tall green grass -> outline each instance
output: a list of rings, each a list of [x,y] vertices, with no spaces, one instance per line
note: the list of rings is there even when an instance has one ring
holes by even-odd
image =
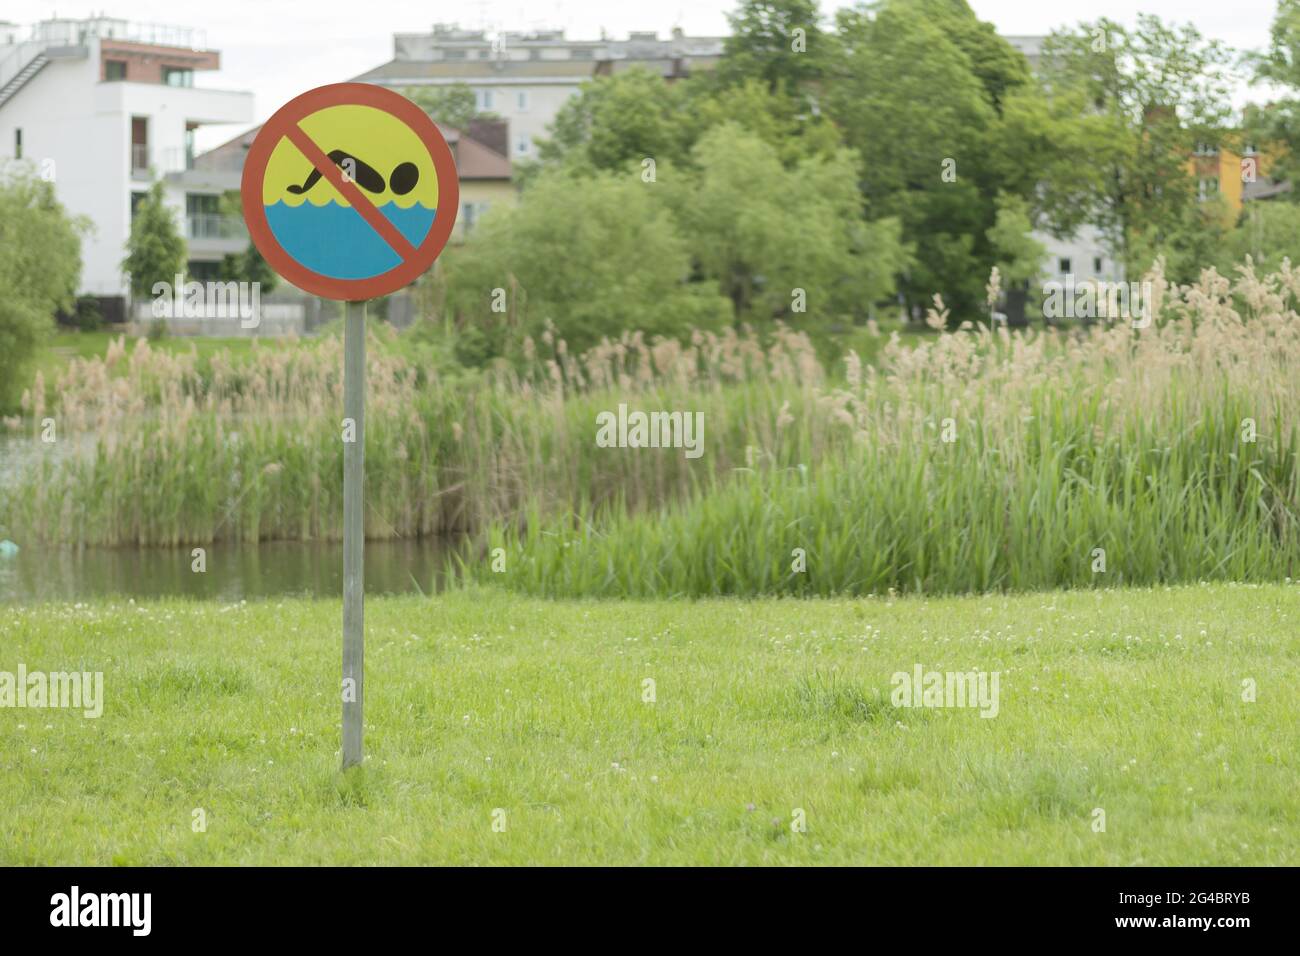
[[[520,529],[505,524],[488,536],[488,549],[504,549],[506,572],[491,571],[490,552],[472,551],[459,566],[460,575],[541,595],[620,597],[738,595],[854,595],[895,591],[926,593],[1154,584],[1198,580],[1266,581],[1300,576],[1300,475],[1297,468],[1300,440],[1294,423],[1265,442],[1244,444],[1233,426],[1253,410],[1235,398],[1172,437],[1130,421],[1097,438],[1095,413],[1060,394],[1042,393],[1022,454],[1008,455],[997,445],[982,444],[974,426],[947,444],[936,434],[888,448],[872,445],[815,466],[744,472],[650,515],[613,507]]]

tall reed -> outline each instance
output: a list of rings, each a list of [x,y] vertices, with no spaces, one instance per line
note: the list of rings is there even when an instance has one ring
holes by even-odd
[[[708,470],[729,471],[764,453],[786,463],[823,455],[826,441],[846,441],[815,414],[823,373],[805,336],[782,330],[766,347],[750,332],[696,335],[692,343],[648,342],[635,332],[574,358],[549,332],[525,369],[448,377],[408,360],[385,333],[377,333],[369,351],[366,450],[367,534],[377,539],[477,531],[518,516],[532,503],[548,514],[619,499],[632,508],[648,508],[685,493]],[[342,343],[330,338],[295,348],[257,349],[241,363],[219,353],[202,369],[196,353],[163,353],[141,342],[116,342],[102,359],[74,361],[57,383],[58,405],[34,415],[36,398],[27,398],[33,440],[47,414],[55,419],[58,437],[12,485],[0,490],[0,523],[24,540],[109,545],[166,545],[232,541],[338,539],[342,523]],[[631,457],[594,445],[596,415],[625,401],[647,408],[673,407],[705,412],[707,452],[699,463],[674,455]],[[794,414],[811,424],[798,432],[780,425]]]
[[[620,596],[743,594],[856,594],[896,590],[932,592],[1153,583],[1208,579],[1265,580],[1300,576],[1300,324],[1295,309],[1300,273],[1286,265],[1275,275],[1258,277],[1247,263],[1234,283],[1209,271],[1195,287],[1170,288],[1158,268],[1152,274],[1156,323],[1150,328],[1098,327],[1072,335],[964,330],[907,350],[894,340],[883,352],[880,370],[849,359],[845,384],[820,390],[817,402],[850,443],[826,435],[822,457],[766,464],[729,479],[716,470],[705,487],[651,515],[600,505],[521,530],[504,524],[463,557],[458,574],[542,594]],[[493,574],[485,558],[489,548],[504,548],[507,572]]]

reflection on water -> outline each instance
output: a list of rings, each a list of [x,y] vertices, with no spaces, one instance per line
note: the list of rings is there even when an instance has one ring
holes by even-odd
[[[342,596],[342,543],[266,542],[256,546],[212,545],[206,547],[206,573],[194,573],[190,548],[166,549],[44,549],[24,546],[14,558],[0,558],[0,602],[75,601],[111,596],[145,598],[172,596],[234,600],[289,595],[338,598]],[[365,554],[365,590],[367,594],[429,593],[438,586],[446,560],[459,542],[451,539],[427,539],[419,541],[367,542]]]

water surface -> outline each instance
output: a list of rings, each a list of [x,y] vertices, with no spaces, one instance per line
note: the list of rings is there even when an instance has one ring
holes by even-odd
[[[89,548],[77,549],[26,547],[21,546],[17,556],[0,559],[0,602],[85,601],[110,597],[149,599],[170,596],[228,601],[283,596],[342,597],[342,543],[265,542],[258,545],[207,545],[205,573],[193,572],[192,548],[162,549]],[[454,539],[425,539],[418,541],[367,542],[365,553],[365,590],[368,595],[430,593],[439,587],[445,561],[457,543]]]

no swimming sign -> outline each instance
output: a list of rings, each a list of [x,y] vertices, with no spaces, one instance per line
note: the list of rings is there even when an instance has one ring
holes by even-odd
[[[316,88],[293,99],[273,115],[254,140],[245,163],[241,191],[244,216],[253,242],[273,269],[302,290],[335,300],[360,301],[389,294],[407,285],[430,267],[450,237],[459,204],[458,180],[452,154],[436,125],[423,110],[396,92],[370,84],[344,83]]]
[[[460,201],[454,157],[432,119],[415,104],[391,90],[367,84],[345,83],[321,87],[299,95],[276,112],[256,136],[245,162],[241,191],[244,216],[251,238],[269,265],[296,287],[318,296],[347,302],[344,329],[344,418],[342,422],[344,497],[342,707],[342,762],[345,769],[363,762],[364,618],[365,301],[405,288],[429,268],[450,238]]]

